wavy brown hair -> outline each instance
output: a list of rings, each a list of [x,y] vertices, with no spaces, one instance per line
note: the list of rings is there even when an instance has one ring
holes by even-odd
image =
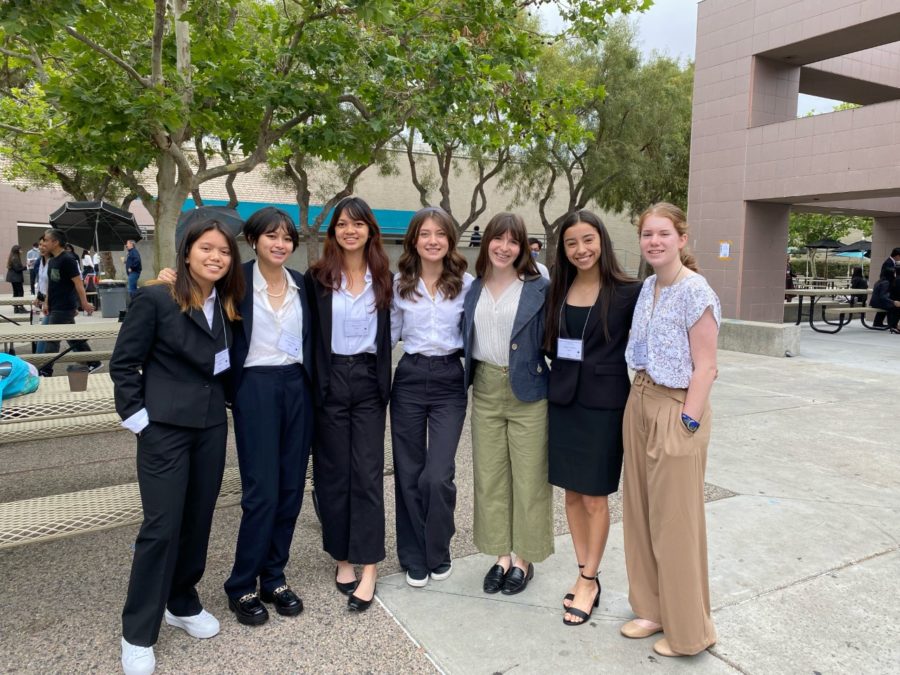
[[[376,308],[380,310],[389,309],[392,297],[392,280],[389,259],[383,248],[381,233],[373,212],[366,202],[360,198],[351,196],[343,199],[334,207],[323,248],[323,255],[310,269],[316,280],[323,286],[335,291],[341,288],[344,257],[344,251],[337,242],[335,232],[338,220],[344,213],[354,220],[364,222],[368,228],[368,238],[365,245],[364,254],[372,277]]]
[[[600,291],[598,299],[600,319],[606,341],[610,340],[608,325],[609,308],[616,296],[619,286],[638,282],[622,269],[615,255],[613,245],[607,229],[600,218],[589,210],[578,210],[567,215],[560,226],[555,260],[548,297],[545,306],[545,331],[544,348],[549,352],[555,350],[559,331],[560,311],[569,290],[577,274],[577,269],[569,260],[565,252],[565,234],[568,229],[580,223],[587,224],[596,230],[600,239],[600,257],[598,262],[600,283]]]
[[[444,210],[438,207],[427,207],[416,212],[410,222],[403,241],[403,251],[398,263],[399,276],[398,287],[400,296],[405,299],[422,296],[417,289],[422,269],[421,259],[417,250],[417,244],[421,229],[429,219],[438,225],[447,238],[448,250],[442,261],[443,269],[436,288],[448,299],[456,298],[463,289],[463,277],[468,265],[467,261],[457,250],[458,234],[451,218]]]
[[[476,263],[476,272],[479,277],[484,277],[491,266],[488,250],[491,241],[502,237],[505,233],[509,232],[514,240],[519,244],[520,250],[518,255],[513,264],[519,277],[523,279],[541,275],[532,257],[528,242],[528,235],[523,219],[515,213],[502,212],[493,216],[487,224],[483,233],[480,250]]]
[[[646,218],[653,215],[669,219],[673,224],[675,229],[679,236],[688,234],[689,228],[684,211],[675,205],[667,202],[659,202],[652,205],[642,212],[639,218],[637,227],[639,236]],[[695,272],[700,271],[695,258],[688,250],[687,245],[680,252],[680,258],[683,265],[687,268]]]
[[[205,299],[199,286],[191,274],[187,264],[187,258],[195,242],[208,231],[215,230],[222,234],[226,240],[231,254],[231,264],[225,275],[214,284],[218,299],[228,319],[232,321],[241,319],[237,308],[244,295],[245,287],[244,275],[240,267],[240,257],[235,238],[228,228],[214,219],[197,223],[188,228],[184,234],[178,247],[175,266],[176,280],[170,287],[170,293],[182,312],[187,312],[192,309],[202,310]]]

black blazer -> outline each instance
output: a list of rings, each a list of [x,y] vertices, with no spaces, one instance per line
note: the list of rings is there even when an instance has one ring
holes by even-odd
[[[145,407],[151,421],[193,428],[207,428],[226,422],[224,374],[213,376],[215,354],[232,344],[231,328],[223,313],[216,310],[211,331],[202,310],[191,310],[184,314],[172,298],[166,285],[145,286],[135,295],[120,331],[109,366],[114,388],[116,410],[123,420]]]
[[[228,380],[228,401],[234,401],[234,395],[241,383],[244,364],[248,355],[252,331],[254,302],[253,301],[253,267],[256,261],[248,261],[241,266],[245,281],[245,293],[238,307],[241,320],[233,325],[234,335],[234,342],[231,352],[231,374]],[[287,269],[297,285],[302,308],[302,327],[303,365],[311,383],[313,379],[314,358],[312,323],[309,300],[303,276],[295,270]]]
[[[316,404],[323,405],[330,387],[332,322],[332,288],[323,287],[308,269],[304,276],[304,280],[314,321],[318,329],[315,333],[314,361],[316,378],[314,388]],[[391,344],[390,309],[377,310],[376,353],[376,369],[380,396],[383,403],[388,404],[390,394],[392,361],[391,356],[392,348]]]
[[[642,283],[619,285],[609,308],[608,325],[610,340],[606,340],[601,322],[599,301],[594,305],[587,322],[581,362],[556,358],[556,344],[549,354],[551,361],[548,399],[552,404],[569,405],[575,400],[585,407],[595,409],[624,409],[630,389],[630,385],[625,358],[625,352],[634,311]],[[564,338],[581,338],[567,334],[564,312],[559,335]]]

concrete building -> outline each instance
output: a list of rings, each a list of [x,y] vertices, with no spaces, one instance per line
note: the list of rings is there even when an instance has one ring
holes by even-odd
[[[874,216],[871,270],[876,274],[892,247],[900,245],[900,42],[900,2],[880,0],[704,0],[698,4],[698,17],[688,215],[692,226],[691,243],[701,267],[722,301],[723,315],[735,319],[781,323],[783,309],[784,257],[791,209]],[[798,94],[802,93],[855,103],[863,107],[810,117],[796,118]]]

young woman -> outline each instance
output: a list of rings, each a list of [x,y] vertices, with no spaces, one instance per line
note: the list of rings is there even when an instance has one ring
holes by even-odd
[[[7,270],[5,280],[11,284],[13,293],[13,297],[24,297],[24,282],[25,266],[21,258],[19,245],[12,245],[7,262]],[[14,313],[27,313],[23,306],[16,305],[14,308]]]
[[[463,342],[461,326],[463,304],[473,279],[465,270],[468,264],[457,250],[457,233],[451,218],[441,208],[429,207],[419,211],[413,216],[404,239],[398,274],[395,278],[391,323],[393,344],[402,339],[404,352],[394,376],[390,408],[395,477],[397,547],[400,566],[407,571],[406,582],[413,587],[425,587],[429,578],[441,581],[450,575],[452,567],[449,545],[455,531],[454,514],[456,501],[455,456],[466,413],[467,401],[461,357]]]
[[[665,637],[656,642],[653,649],[662,656],[693,655],[716,643],[716,634],[710,615],[704,501],[704,478],[711,423],[709,395],[716,373],[716,348],[720,311],[719,299],[698,272],[693,258],[685,250],[688,228],[683,211],[671,204],[658,202],[641,215],[638,226],[641,253],[656,273],[644,281],[636,307],[626,354],[627,363],[636,373],[626,407],[624,423],[624,539],[630,603],[637,618],[623,625],[620,632],[628,638],[644,638],[664,630]]]
[[[336,560],[336,587],[348,596],[348,608],[357,612],[368,609],[376,591],[377,563],[384,558],[385,523],[383,489],[385,410],[390,396],[391,362],[390,308],[392,293],[392,279],[379,228],[370,207],[359,197],[346,197],[336,205],[326,235],[322,258],[304,275],[317,329],[314,348],[316,365],[314,477],[322,524],[324,549]],[[361,577],[357,580],[354,564],[363,566]]]
[[[566,513],[580,574],[572,590],[564,597],[565,625],[580,625],[586,622],[599,602],[601,587],[597,577],[609,531],[608,495],[617,491],[622,468],[622,423],[630,382],[624,357],[634,308],[641,285],[621,270],[605,225],[595,214],[584,210],[569,214],[561,225],[555,265],[545,314],[546,328],[545,349],[552,359],[549,383],[549,483],[565,489]]]
[[[533,562],[540,562],[553,552],[551,487],[547,480],[547,393],[548,369],[542,353],[544,331],[543,308],[548,282],[540,276],[530,253],[523,219],[512,213],[499,213],[490,220],[485,229],[476,266],[477,276],[464,303],[464,325],[466,385],[473,384],[472,432],[474,479],[474,543],[481,552],[498,557],[483,580],[483,592],[515,594],[525,590],[534,573]]]
[[[224,587],[239,623],[256,626],[268,620],[268,612],[262,602],[271,603],[281,616],[298,616],[304,605],[287,583],[284,572],[297,519],[300,512],[313,429],[311,388],[312,376],[312,324],[303,276],[284,266],[298,243],[298,233],[288,213],[269,206],[251,215],[242,229],[245,239],[256,254],[256,260],[244,264],[242,272],[247,288],[238,308],[243,321],[235,328],[230,399],[233,404],[235,435],[242,485],[242,515],[232,572]]]
[[[156,664],[152,647],[157,641],[161,619],[197,638],[210,638],[219,632],[219,622],[202,607],[195,587],[203,575],[212,517],[224,469],[227,426],[224,377],[229,368],[229,351],[232,341],[229,322],[238,319],[238,303],[244,291],[235,239],[216,221],[205,221],[188,229],[177,252],[175,283],[149,286],[134,298],[118,337],[110,365],[117,409],[125,427],[137,434],[137,467],[144,517],[136,542],[127,598],[123,612],[122,663],[126,675],[152,672]]]

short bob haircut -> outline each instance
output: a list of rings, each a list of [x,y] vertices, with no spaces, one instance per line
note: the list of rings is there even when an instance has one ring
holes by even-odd
[[[518,276],[523,279],[535,277],[541,275],[533,259],[529,248],[527,231],[523,219],[518,215],[507,212],[502,212],[493,216],[487,224],[483,233],[480,250],[476,263],[476,272],[479,277],[485,277],[491,266],[488,250],[491,241],[502,237],[505,233],[509,232],[511,236],[519,245],[519,253],[513,264]]]
[[[284,228],[291,239],[295,251],[299,245],[299,237],[296,226],[288,213],[273,206],[267,206],[256,211],[248,218],[242,229],[245,240],[252,246],[264,235]]]
[[[231,255],[231,263],[225,275],[215,283],[217,297],[228,319],[233,321],[240,319],[237,308],[245,292],[244,276],[240,267],[240,257],[235,238],[229,229],[216,220],[208,220],[191,225],[185,232],[177,249],[175,266],[176,280],[170,289],[171,295],[182,311],[186,313],[192,309],[202,310],[205,299],[201,293],[201,289],[191,274],[187,265],[187,258],[195,242],[208,231],[215,230],[222,234],[228,245]]]
[[[448,249],[443,261],[443,270],[436,286],[446,299],[456,298],[463,289],[463,277],[468,265],[467,260],[457,251],[458,233],[450,215],[441,208],[432,206],[421,209],[412,217],[403,240],[403,250],[398,263],[399,276],[398,289],[401,298],[422,297],[417,288],[422,270],[421,260],[417,249],[417,245],[421,230],[426,221],[430,220],[438,225],[447,238]]]

